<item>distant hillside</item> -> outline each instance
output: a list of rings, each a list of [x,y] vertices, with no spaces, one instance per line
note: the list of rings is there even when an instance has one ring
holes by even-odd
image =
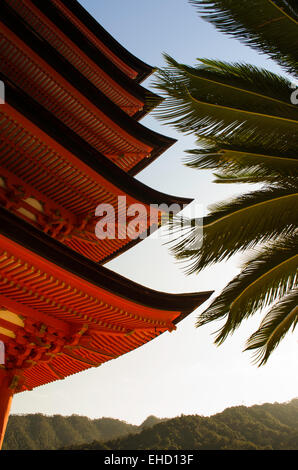
[[[132,425],[125,422],[109,418],[103,418],[94,420],[76,415],[65,417],[57,415],[51,417],[40,414],[18,416],[13,414],[9,419],[8,427],[3,449],[78,449],[89,450],[93,449],[122,450],[155,449],[167,450],[176,449],[186,450],[221,449],[271,449],[298,450],[298,398],[288,403],[256,405],[251,407],[242,406],[229,408],[211,417],[204,417],[196,415],[182,416],[172,419],[161,419],[151,415],[139,426]]]
[[[131,434],[127,436],[107,441],[103,443],[95,442],[83,446],[70,448],[89,450],[103,449],[118,450],[153,450],[220,450],[224,449],[233,450],[263,450],[268,449],[298,450],[298,398],[286,404],[267,404],[248,407],[242,406],[230,408],[211,417],[203,417],[195,415],[178,417],[161,422],[136,434]]]
[[[140,425],[139,429],[140,431],[144,429],[149,428],[159,423],[167,420],[167,418],[159,418],[153,415],[149,415],[151,416],[147,417],[145,421]]]
[[[90,419],[86,417],[75,415],[65,417],[60,415],[48,416],[41,414],[30,414],[28,415],[10,415],[3,446],[3,450],[20,450],[35,449],[33,450],[46,449],[52,450],[65,446],[76,444],[80,444],[97,440],[103,441],[139,431],[139,427],[119,420],[110,418]]]

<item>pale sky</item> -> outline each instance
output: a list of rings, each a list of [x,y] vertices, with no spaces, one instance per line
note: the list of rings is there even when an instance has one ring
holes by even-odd
[[[177,331],[164,334],[144,346],[98,368],[77,374],[69,378],[16,395],[13,401],[11,413],[35,413],[71,415],[78,414],[96,418],[104,416],[121,419],[138,425],[150,414],[162,417],[173,417],[182,414],[211,415],[233,405],[250,405],[268,402],[284,402],[298,396],[297,359],[297,333],[287,335],[265,366],[259,368],[252,363],[252,354],[243,351],[246,339],[258,328],[261,316],[247,321],[220,347],[215,347],[213,333],[220,325],[209,325],[199,329],[195,328],[196,317],[208,304],[206,303],[177,326]],[[210,25],[199,18],[193,7],[183,0],[81,0],[81,4],[126,48],[145,62],[159,67],[164,65],[162,52],[167,52],[176,59],[192,65],[198,57],[248,62],[279,72],[279,68],[265,57],[218,32]],[[209,290],[219,291],[239,270],[240,257],[204,271],[198,275],[187,276],[169,253],[160,238],[143,240],[135,247],[108,264],[107,267],[143,285],[165,292],[191,292]],[[250,186],[214,185],[211,172],[188,169],[182,163],[185,149],[194,148],[194,138],[179,134],[150,116],[142,120],[142,124],[158,132],[179,139],[178,143],[167,151],[136,178],[160,191],[178,196],[191,197],[206,210],[208,205],[247,190]],[[152,76],[142,84],[147,88],[151,88]]]

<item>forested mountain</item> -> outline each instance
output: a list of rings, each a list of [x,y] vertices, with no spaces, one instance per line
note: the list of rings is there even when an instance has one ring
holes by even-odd
[[[171,419],[160,419],[150,415],[139,427],[122,421],[108,418],[103,418],[94,420],[76,415],[65,417],[57,415],[52,417],[39,414],[19,416],[14,415],[10,416],[6,437],[4,444],[4,449],[56,449],[60,448],[69,449],[95,450],[100,449],[123,450],[154,449],[168,450],[175,449],[187,450],[220,449],[271,449],[298,450],[298,398],[288,403],[255,405],[251,407],[240,406],[229,408],[210,417],[203,417],[198,415],[182,416]]]
[[[90,419],[86,417],[75,415],[66,417],[61,415],[47,416],[40,414],[30,414],[26,415],[10,415],[3,446],[3,450],[42,449],[57,449],[61,447],[66,446],[99,440],[103,441],[125,435],[134,432],[138,432],[139,427],[119,420],[110,418]]]
[[[160,422],[168,420],[165,418],[162,419],[160,418],[155,417],[157,416],[151,415],[147,417],[145,421],[141,424],[139,428],[140,431],[147,428],[150,428],[155,425],[159,423]]]
[[[231,450],[280,449],[288,450],[293,449],[298,450],[298,399],[294,399],[290,403],[257,405],[250,407],[241,406],[229,408],[222,412],[210,417],[203,417],[196,415],[179,417],[161,422],[138,433],[107,441],[103,443],[95,442],[86,445],[72,448],[88,450],[94,449],[129,450],[153,449],[164,450],[198,450],[227,449]]]

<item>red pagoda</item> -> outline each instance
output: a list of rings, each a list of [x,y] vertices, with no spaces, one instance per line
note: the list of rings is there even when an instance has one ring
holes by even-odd
[[[137,181],[134,176],[173,144],[174,140],[147,129],[138,121],[161,99],[139,84],[155,70],[130,53],[96,22],[76,0],[4,0],[1,4],[0,39],[0,79],[5,85],[5,101],[0,108],[0,343],[5,349],[0,367],[0,448],[3,440],[13,395],[69,376],[116,358],[148,342],[163,332],[175,330],[176,324],[208,298],[211,292],[191,294],[168,294],[155,291],[135,283],[105,268],[102,264],[122,253],[160,226],[166,207],[174,207],[174,214],[192,201],[160,193]],[[125,226],[116,226],[118,236],[99,239],[96,235],[96,207],[100,204],[111,204],[118,219],[132,204],[140,204],[149,210],[153,203],[156,211],[155,223],[149,215],[144,222],[143,237],[132,238],[126,230],[131,218],[125,219]]]

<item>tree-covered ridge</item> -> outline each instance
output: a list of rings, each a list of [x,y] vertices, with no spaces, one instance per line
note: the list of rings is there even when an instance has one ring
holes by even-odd
[[[178,417],[161,422],[136,434],[133,434],[101,443],[95,442],[82,446],[71,448],[89,450],[103,449],[118,450],[229,450],[268,450],[272,449],[293,450],[298,450],[298,399],[294,399],[290,403],[257,405],[250,407],[240,406],[229,408],[222,412],[210,417],[204,417],[196,415]]]
[[[44,449],[81,449],[85,450],[96,449],[118,450],[159,449],[165,450],[176,449],[186,450],[191,449],[271,449],[298,450],[298,398],[288,403],[255,405],[251,407],[240,406],[229,408],[210,417],[204,417],[196,415],[178,417],[171,419],[161,419],[150,415],[139,427],[116,419],[108,418],[92,419],[76,415],[65,417],[60,415],[46,416],[41,414],[19,415],[10,416],[3,450]]]
[[[60,415],[48,416],[41,414],[30,414],[26,415],[10,415],[7,430],[3,446],[3,450],[24,450],[31,449],[35,450],[44,449],[52,450],[65,446],[80,444],[97,440],[105,440],[114,438],[138,431],[139,427],[116,419],[108,418],[92,419],[82,416],[74,415],[66,417]]]

